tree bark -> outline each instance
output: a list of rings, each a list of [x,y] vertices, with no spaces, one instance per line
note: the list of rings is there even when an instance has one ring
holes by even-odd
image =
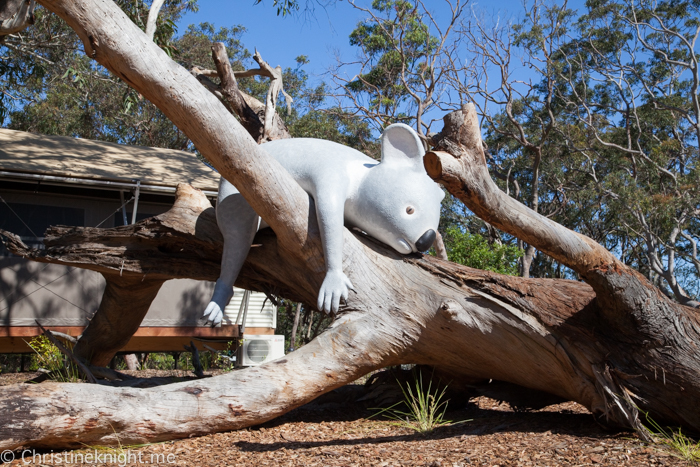
[[[124,359],[126,363],[127,367],[127,370],[132,370],[130,371],[139,370],[140,368],[140,364],[137,355],[132,353],[133,354],[130,354],[124,355]]]
[[[700,396],[700,355],[696,344],[700,336],[699,315],[695,309],[671,301],[638,272],[622,263],[599,244],[540,215],[514,200],[498,189],[488,173],[476,111],[471,104],[445,117],[445,128],[435,139],[436,149],[425,155],[425,166],[430,176],[441,183],[479,217],[503,230],[516,236],[577,272],[594,290],[599,311],[599,324],[601,331],[619,341],[619,347],[595,367],[600,383],[631,426],[638,427],[638,408],[645,410],[652,406],[656,417],[682,424],[688,421],[683,414],[673,412]],[[657,377],[659,369],[663,370],[662,378]]]
[[[634,402],[657,419],[700,429],[700,409],[687,402],[697,395],[697,372],[678,387],[678,367],[667,365],[671,356],[685,366],[698,361],[697,353],[675,354],[676,348],[693,337],[668,332],[665,353],[637,355],[642,344],[630,340],[631,333],[611,332],[600,319],[605,315],[592,289],[586,284],[564,280],[517,278],[471,269],[428,256],[416,255],[404,257],[369,239],[346,232],[344,265],[357,291],[329,329],[308,344],[279,361],[219,377],[152,390],[59,384],[8,387],[0,397],[0,416],[14,421],[0,430],[0,449],[22,446],[69,447],[84,443],[137,443],[157,441],[238,428],[264,422],[377,368],[404,363],[425,364],[452,375],[457,383],[494,379],[544,391],[585,404],[601,422],[630,426],[637,422],[615,404],[626,404],[625,397],[642,396]],[[90,263],[90,268],[105,273],[122,269],[124,276],[216,278],[221,245],[211,208],[203,209],[205,197],[184,184],[172,211],[132,226],[107,229],[54,227],[47,234],[46,250],[29,250],[10,234],[4,234],[7,246],[16,253],[35,260],[78,266]],[[309,271],[303,260],[286,261],[272,232],[261,231],[236,284],[254,290],[273,291],[296,300],[314,299],[316,291],[301,277]],[[121,245],[128,230],[139,239],[139,247],[123,264],[113,253]],[[20,396],[24,408],[20,417],[14,412]],[[197,414],[187,409],[195,404],[200,410]]]
[[[105,273],[106,285],[100,306],[79,339],[74,349],[74,354],[94,366],[106,367],[117,352],[125,346],[138,329],[150,306],[164,282],[164,279],[145,279],[145,274],[140,278],[129,275],[123,278],[117,274],[109,274]],[[129,313],[124,311],[128,305]]]
[[[433,246],[437,257],[443,260],[448,260],[447,252],[444,243],[442,235],[438,232],[436,232],[436,237]]]
[[[575,282],[546,280],[529,282],[471,269],[427,256],[402,256],[368,238],[356,237],[346,231],[344,266],[357,290],[330,328],[307,345],[276,362],[193,383],[175,385],[159,392],[88,385],[21,385],[5,389],[0,397],[0,416],[13,420],[11,426],[0,427],[1,448],[29,445],[50,447],[117,443],[153,442],[262,423],[372,370],[402,363],[422,363],[470,381],[493,378],[552,392],[603,410],[606,404],[597,398],[592,373],[585,379],[573,375],[586,372],[585,359],[574,347],[570,352],[559,350],[561,336],[552,335],[545,323],[582,333],[565,321],[590,305],[594,298],[589,286]],[[218,274],[216,263],[221,253],[220,239],[208,249],[198,247],[204,238],[217,237],[211,208],[199,212],[182,199],[192,199],[197,192],[187,186],[180,187],[180,200],[168,213],[135,225],[109,229],[55,227],[48,232],[46,250],[25,249],[16,237],[4,234],[9,249],[33,260],[86,265],[105,274],[122,269],[123,275],[210,278]],[[302,277],[310,271],[304,261],[285,262],[275,237],[269,230],[261,231],[241,273],[237,285],[256,290],[275,291],[296,300],[311,301],[317,291]],[[124,263],[111,254],[122,244],[128,229],[139,238],[139,247]],[[22,393],[23,414],[19,416],[13,411]],[[194,405],[200,408],[199,416],[189,412]],[[173,218],[182,222],[171,226]],[[187,267],[199,262],[203,267]],[[80,409],[71,411],[66,404]]]
[[[301,309],[302,305],[301,303],[297,303],[295,310],[292,329],[291,331],[289,352],[294,351],[296,347],[297,333],[299,322]]]
[[[448,116],[435,151],[426,154],[426,169],[474,212],[492,224],[514,234],[577,271],[589,284],[565,280],[525,279],[479,271],[420,254],[402,256],[371,239],[344,230],[343,268],[356,289],[329,328],[307,345],[277,361],[225,375],[153,389],[116,388],[83,384],[12,385],[0,394],[0,419],[12,421],[0,427],[0,450],[22,446],[55,447],[153,442],[245,427],[269,420],[380,367],[405,363],[430,365],[464,383],[493,379],[543,391],[583,404],[601,421],[640,429],[637,406],[662,423],[672,423],[700,431],[700,352],[697,347],[700,328],[697,312],[669,301],[637,273],[620,263],[600,245],[531,211],[497,190],[486,169],[475,111],[467,108]],[[232,181],[272,228],[259,231],[236,285],[279,295],[297,301],[314,304],[324,269],[318,230],[308,196],[246,133],[235,119],[185,71],[177,67],[134,26],[111,1],[46,0],[42,3],[62,16],[83,37],[87,52],[164,110],[226,178]],[[167,213],[134,225],[110,229],[56,227],[47,232],[46,250],[29,250],[12,234],[2,234],[10,250],[34,260],[83,267],[129,279],[161,280],[180,277],[210,280],[218,278],[221,241],[211,206],[197,190],[181,185],[175,206]]]
[[[238,86],[235,75],[230,65],[227,53],[223,43],[217,42],[212,45],[212,56],[217,69],[217,73],[221,80],[220,91],[231,111],[239,117],[243,126],[258,143],[280,139],[290,138],[287,127],[277,113],[274,108],[270,109],[255,99],[241,92]],[[268,128],[265,128],[265,123],[269,120]],[[271,110],[272,115],[266,115]],[[270,90],[272,93],[272,83]]]
[[[34,18],[35,0],[5,0],[0,3],[0,41],[4,36],[19,32],[34,23]]]

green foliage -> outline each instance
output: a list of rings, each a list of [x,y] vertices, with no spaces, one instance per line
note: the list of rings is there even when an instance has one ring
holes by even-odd
[[[400,122],[411,124],[416,117],[415,111],[417,103],[411,92],[412,88],[418,88],[432,81],[430,58],[439,45],[439,40],[430,33],[430,29],[417,5],[406,0],[374,0],[371,7],[376,13],[370,18],[359,23],[350,35],[350,44],[358,47],[366,59],[366,69],[344,87],[355,102],[366,102],[366,108],[359,110],[376,121],[380,121],[382,127],[392,123]]]
[[[495,272],[503,274],[517,275],[518,271],[517,261],[522,255],[522,251],[517,246],[494,243],[490,245],[483,236],[467,232],[455,227],[449,227],[445,233],[444,240],[449,260],[466,266]]]
[[[229,342],[227,345],[227,349],[219,352],[212,356],[211,368],[217,368],[226,371],[231,371],[235,369],[236,361],[232,359],[237,356],[235,351],[233,343]]]
[[[499,185],[522,202],[555,221],[594,239],[678,299],[685,293],[672,287],[675,279],[681,283],[690,297],[699,293],[700,264],[693,257],[693,243],[700,240],[698,209],[700,205],[699,113],[695,105],[700,77],[693,62],[696,52],[692,43],[700,17],[700,5],[691,1],[631,2],[592,0],[579,13],[562,5],[535,0],[525,6],[525,16],[507,32],[508,42],[518,49],[500,50],[511,62],[516,52],[534,75],[533,85],[518,84],[506,76],[509,93],[494,91],[501,101],[510,101],[493,115],[485,115],[490,167],[500,175]],[[538,254],[529,272],[534,276],[558,276],[570,274],[550,259]]]
[[[30,365],[30,369],[35,370],[42,369],[48,371],[51,378],[57,381],[66,382],[75,382],[80,380],[78,369],[72,364],[68,362],[66,358],[54,344],[46,337],[46,336],[42,335],[31,339],[27,344],[35,353],[34,359]],[[66,341],[65,346],[72,351],[72,345]]]
[[[356,117],[350,115],[338,108],[312,109],[300,117],[287,118],[289,131],[293,137],[301,137],[318,138],[336,142],[356,149],[376,159],[380,159],[381,151],[379,144],[373,136],[371,130],[367,124]]]
[[[413,388],[408,382],[405,387],[399,383],[405,400],[386,408],[378,410],[373,416],[381,415],[390,419],[395,420],[394,425],[404,428],[408,428],[420,433],[428,433],[439,427],[453,424],[454,422],[445,419],[445,414],[449,401],[443,399],[447,390],[446,384],[440,391],[438,387],[432,389],[432,377],[425,388],[423,381],[422,373],[418,372]],[[405,406],[404,411],[396,407],[401,405]]]
[[[82,52],[82,44],[76,34],[57,16],[39,7],[36,24],[22,33],[22,49],[0,46],[0,52],[4,57],[0,70],[0,113],[4,118],[3,125],[15,129],[40,133],[63,135],[128,144],[194,150],[190,140],[178,129],[153,105]],[[160,14],[154,41],[180,63],[186,66],[197,65],[212,68],[210,45],[213,40],[222,41],[227,45],[234,68],[241,69],[242,63],[249,55],[238,39],[245,29],[238,26],[216,30],[208,24],[190,27],[182,36],[176,37],[175,23],[183,12],[197,7],[193,2],[174,1],[166,3]],[[119,4],[136,24],[144,27],[149,8],[141,2],[124,2]],[[32,48],[32,55],[25,51]]]
[[[175,54],[173,58],[185,68],[190,69],[195,66],[204,69],[215,69],[215,65],[211,56],[211,46],[213,42],[222,42],[226,47],[233,70],[243,70],[245,62],[251,57],[250,53],[243,45],[240,39],[247,29],[240,25],[229,27],[221,27],[217,29],[210,23],[205,22],[197,25],[189,25],[183,35],[174,39]]]
[[[277,8],[277,16],[286,16],[293,12],[299,11],[299,0],[273,0],[273,6]],[[255,5],[261,4],[263,0],[255,0]]]
[[[663,428],[646,413],[646,420],[650,426],[644,426],[648,433],[654,441],[654,442],[667,448],[672,456],[682,459],[690,463],[700,463],[700,441],[695,441],[682,433],[680,426],[676,431],[671,428]]]
[[[379,145],[376,141],[368,124],[357,117],[337,107],[326,107],[326,96],[328,92],[325,82],[311,88],[308,83],[309,77],[303,67],[309,63],[308,56],[301,55],[296,58],[297,66],[293,68],[289,67],[284,70],[283,77],[285,91],[294,99],[291,113],[286,106],[278,105],[278,113],[286,123],[292,137],[299,137],[318,138],[336,142],[356,149],[376,158],[380,153]],[[247,80],[253,83],[250,94],[264,101],[268,86],[266,81],[259,81]]]

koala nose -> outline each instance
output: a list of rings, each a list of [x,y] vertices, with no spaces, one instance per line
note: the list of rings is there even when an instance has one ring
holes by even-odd
[[[434,230],[430,229],[423,234],[418,240],[415,244],[416,248],[419,252],[423,252],[429,249],[435,240],[436,236],[436,232]]]

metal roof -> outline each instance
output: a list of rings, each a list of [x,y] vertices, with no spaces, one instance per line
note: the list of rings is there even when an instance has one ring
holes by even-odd
[[[179,183],[185,182],[206,192],[216,192],[218,188],[219,174],[204,164],[192,153],[175,150],[137,146],[132,146],[60,136],[48,136],[0,128],[0,170],[3,176],[27,175],[65,178],[75,183],[108,182],[124,182],[130,184],[137,180],[144,186],[161,187],[169,191]]]

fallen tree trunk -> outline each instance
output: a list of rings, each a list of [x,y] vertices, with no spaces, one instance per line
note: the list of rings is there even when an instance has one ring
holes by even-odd
[[[13,422],[0,429],[1,448],[22,446],[69,447],[84,443],[143,443],[239,428],[266,421],[375,369],[402,363],[427,364],[465,383],[494,379],[544,391],[585,404],[600,421],[630,426],[629,414],[616,406],[615,396],[625,400],[631,378],[621,379],[619,375],[647,369],[635,363],[629,340],[600,327],[602,311],[591,288],[584,283],[562,280],[516,278],[475,270],[427,256],[401,257],[373,240],[346,233],[345,265],[357,291],[332,326],[315,340],[279,361],[213,378],[148,390],[63,384],[20,385],[4,389],[0,397],[0,414]],[[190,204],[199,194],[188,186],[180,186],[178,201],[170,212],[135,225],[112,229],[54,228],[48,232],[46,250],[27,250],[14,236],[4,234],[10,250],[34,260],[78,266],[90,262],[90,268],[105,273],[121,270],[124,277],[194,277],[208,280],[217,276],[221,246],[211,208],[199,211],[205,200],[203,194],[194,207]],[[281,258],[275,235],[267,230],[260,232],[240,276],[239,286],[290,296],[296,300],[314,300],[316,291],[297,281],[306,268],[302,261],[290,263]],[[666,387],[666,401],[652,399],[636,402],[659,417],[697,429],[700,425],[700,414],[693,404],[672,407],[672,417],[665,416],[679,388],[661,383],[673,375],[660,359],[645,362],[649,366],[657,365],[657,373],[641,379],[649,386]],[[127,236],[139,236],[139,247],[124,259],[122,244]],[[684,389],[691,398],[696,387],[691,382]],[[181,267],[199,262],[197,269]],[[625,368],[616,362],[627,361]]]
[[[551,392],[567,399],[581,401],[602,417],[609,408],[596,390],[596,379],[589,363],[602,355],[585,355],[568,341],[589,340],[591,313],[595,313],[594,294],[586,284],[559,280],[524,280],[471,269],[422,255],[403,257],[372,240],[347,233],[344,265],[358,290],[330,328],[313,341],[279,361],[217,377],[154,390],[64,384],[20,385],[4,389],[0,397],[0,415],[13,421],[0,429],[1,447],[33,446],[76,446],[80,443],[144,443],[260,424],[372,370],[401,363],[423,363],[471,382],[492,378]],[[90,262],[90,268],[105,273],[121,270],[124,277],[193,277],[181,266],[200,261],[202,267],[189,269],[198,278],[216,278],[221,242],[210,243],[208,248],[198,248],[205,238],[217,237],[211,209],[192,215],[196,211],[188,203],[197,193],[182,185],[179,201],[170,212],[138,224],[111,229],[55,228],[48,232],[46,250],[29,250],[7,233],[7,248],[30,259],[79,266]],[[240,276],[239,285],[258,290],[275,291],[298,300],[314,301],[316,290],[298,282],[306,269],[303,261],[292,264],[281,259],[275,236],[269,230],[260,232]],[[140,237],[139,248],[123,258],[123,240],[127,234]],[[13,411],[20,402],[22,415]],[[191,246],[184,252],[181,245]]]
[[[700,430],[700,408],[694,403],[700,392],[700,353],[697,347],[700,325],[696,311],[668,301],[640,276],[590,241],[527,210],[495,190],[480,156],[481,140],[474,128],[473,108],[450,117],[434,152],[426,157],[428,171],[490,223],[518,235],[575,269],[590,285],[574,281],[514,278],[476,270],[422,255],[402,256],[371,240],[345,231],[343,268],[356,289],[328,330],[284,359],[222,376],[154,389],[110,388],[93,385],[49,384],[7,386],[0,395],[0,418],[12,421],[0,427],[0,449],[22,446],[65,447],[96,444],[152,442],[244,427],[264,422],[375,369],[401,363],[429,364],[463,382],[493,379],[541,390],[584,404],[602,422],[639,428],[638,407],[658,420]],[[236,186],[273,229],[259,232],[236,285],[314,304],[324,269],[317,226],[306,194],[253,141],[230,114],[188,74],[175,67],[110,1],[44,0],[44,4],[65,18],[84,40],[87,52],[154,102],[190,136],[200,150]],[[133,280],[154,280],[183,277],[212,280],[218,276],[221,241],[210,205],[193,190],[181,186],[176,204],[168,213],[137,224],[113,229],[57,228],[47,234],[46,251],[27,250],[13,235],[5,234],[10,250],[34,260],[84,267]]]

